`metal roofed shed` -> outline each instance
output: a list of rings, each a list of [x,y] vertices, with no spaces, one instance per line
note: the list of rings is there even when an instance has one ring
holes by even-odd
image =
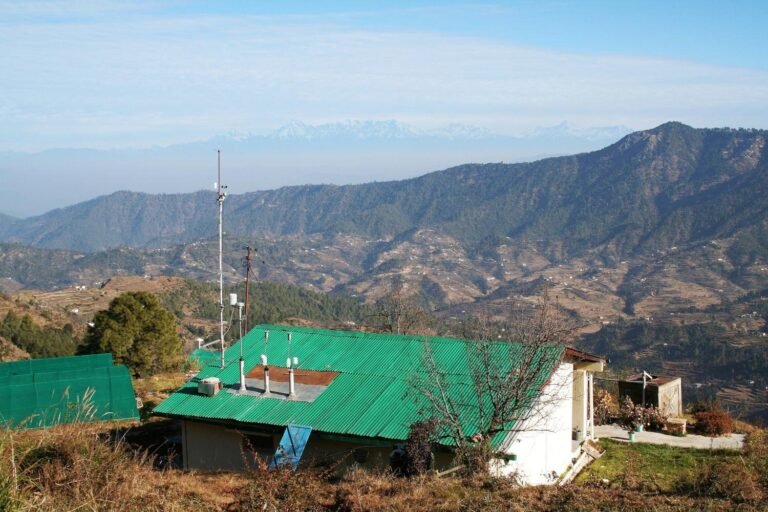
[[[227,350],[223,369],[217,359],[203,365],[199,374],[154,409],[154,414],[182,419],[184,466],[191,469],[242,469],[247,451],[266,457],[274,455],[286,428],[299,424],[312,430],[304,457],[337,460],[352,450],[367,464],[386,463],[393,447],[407,438],[410,425],[425,418],[426,400],[414,387],[411,376],[428,371],[423,364],[423,351],[427,341],[435,362],[461,406],[458,412],[464,433],[469,437],[478,432],[479,404],[472,386],[472,373],[467,363],[472,341],[450,338],[395,335],[268,325],[259,325]],[[504,431],[492,439],[494,446],[521,454],[513,460],[543,467],[530,477],[533,484],[553,470],[563,472],[573,457],[572,431],[576,417],[583,418],[582,431],[589,433],[586,393],[591,389],[591,379],[580,378],[577,385],[573,375],[602,370],[603,361],[599,358],[586,359],[559,344],[539,347],[539,357],[546,363],[530,384],[528,395],[531,400],[537,400],[542,390],[556,380],[564,382],[566,393],[552,412],[553,427],[516,441]],[[522,352],[521,344],[493,341],[494,356],[512,371]],[[219,379],[222,389],[214,393],[199,393],[199,382],[211,378]],[[450,462],[450,441],[445,440],[444,454],[436,453],[436,466]],[[291,366],[295,367],[295,393],[291,394],[286,379],[290,377]],[[240,350],[242,342],[245,389],[241,387]],[[573,395],[578,390],[581,400],[579,414],[575,414]],[[511,433],[514,420],[507,424]],[[273,379],[267,379],[267,367]]]
[[[6,392],[0,395],[0,421],[5,428],[41,428],[65,423],[139,419],[131,378],[127,366],[113,365],[111,353],[94,355],[28,360],[0,364],[0,375],[6,379]]]
[[[677,377],[647,374],[641,373],[627,378],[618,382],[619,394],[619,399],[623,400],[625,396],[629,396],[635,404],[643,404],[643,395],[645,396],[645,406],[652,405],[661,411],[667,417],[681,417],[683,413],[682,390],[681,378]],[[643,387],[645,387],[645,392],[643,393]]]

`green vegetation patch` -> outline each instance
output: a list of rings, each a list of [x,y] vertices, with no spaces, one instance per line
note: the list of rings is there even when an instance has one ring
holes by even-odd
[[[373,315],[373,310],[355,298],[339,295],[316,292],[294,285],[264,281],[255,281],[251,286],[249,293],[249,311],[247,319],[248,325],[283,322],[291,318],[322,322],[336,322],[351,321],[357,323],[363,323]],[[186,280],[185,286],[160,296],[163,305],[181,320],[189,316],[195,316],[213,321],[218,320],[219,313],[217,284]],[[245,285],[241,283],[235,286],[225,288],[225,293],[234,292],[245,301]]]
[[[693,474],[704,464],[714,465],[722,463],[739,461],[740,453],[732,450],[716,450],[694,449],[643,443],[628,443],[610,440],[601,440],[599,444],[605,449],[603,456],[592,463],[576,479],[576,484],[587,484],[607,479],[611,486],[634,487],[642,481],[643,486],[664,492],[670,492],[674,490],[682,478],[686,478]]]
[[[41,327],[36,325],[29,313],[21,317],[10,309],[6,315],[0,323],[0,336],[6,338],[18,347],[30,354],[31,358],[45,358],[69,356],[74,354],[79,341],[74,334],[72,324],[67,324],[61,329],[49,326]],[[0,349],[0,362],[6,354]]]

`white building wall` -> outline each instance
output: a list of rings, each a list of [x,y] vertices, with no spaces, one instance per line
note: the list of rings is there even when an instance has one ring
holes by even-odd
[[[544,388],[534,409],[538,412],[525,423],[520,432],[511,434],[503,447],[505,453],[516,456],[516,460],[511,460],[505,463],[501,460],[495,469],[499,474],[507,476],[516,476],[522,484],[533,485],[552,483],[568,468],[572,461],[573,383],[573,365],[569,363],[561,363],[560,367],[554,372],[549,382]]]
[[[587,411],[588,389],[588,379],[586,370],[574,370],[573,375],[573,397],[572,420],[572,426],[577,432],[577,440],[584,440],[587,436],[587,428],[588,422]]]

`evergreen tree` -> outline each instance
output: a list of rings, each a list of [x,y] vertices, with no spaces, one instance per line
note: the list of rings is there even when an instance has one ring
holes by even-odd
[[[26,352],[33,358],[60,357],[74,354],[77,343],[71,324],[67,324],[63,329],[49,326],[38,327],[29,314],[19,317],[13,310],[9,310],[2,322],[0,322],[0,337],[4,338]]]
[[[111,352],[116,362],[126,364],[134,374],[145,376],[173,369],[179,364],[181,355],[181,341],[176,330],[176,324],[174,316],[162,306],[156,296],[147,292],[127,292],[112,300],[107,310],[97,312],[85,338],[81,353],[92,353]]]

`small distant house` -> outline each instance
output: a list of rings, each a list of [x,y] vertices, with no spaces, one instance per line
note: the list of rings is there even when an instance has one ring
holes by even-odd
[[[683,410],[681,378],[668,376],[644,374],[640,373],[619,381],[618,385],[620,401],[629,396],[634,403],[657,407],[666,417],[682,417]]]
[[[259,325],[226,351],[224,368],[217,357],[205,364],[199,374],[155,408],[154,414],[181,419],[184,468],[241,470],[256,456],[274,458],[300,444],[297,456],[303,461],[342,460],[368,466],[386,466],[408,434],[410,425],[429,416],[424,397],[413,385],[413,376],[425,373],[424,356],[427,344],[435,366],[444,377],[451,400],[458,403],[462,432],[469,439],[477,433],[479,406],[467,360],[473,340],[339,331],[269,325]],[[543,364],[529,391],[530,407],[540,407],[541,414],[531,424],[508,422],[508,429],[492,438],[492,445],[505,455],[492,466],[498,474],[515,474],[529,484],[550,483],[567,470],[581,453],[581,442],[594,436],[592,413],[593,372],[603,371],[604,359],[556,344],[539,348]],[[496,353],[514,373],[521,345],[498,342]],[[436,469],[450,468],[452,461],[451,443],[445,440],[434,455]],[[240,343],[245,388],[241,389]],[[267,373],[262,355],[268,359]]]
[[[0,395],[0,426],[7,428],[39,428],[68,423],[119,420],[136,420],[140,417],[128,368],[122,365],[114,365],[111,353],[79,356],[28,360],[0,363],[0,377],[5,383],[5,392]]]

